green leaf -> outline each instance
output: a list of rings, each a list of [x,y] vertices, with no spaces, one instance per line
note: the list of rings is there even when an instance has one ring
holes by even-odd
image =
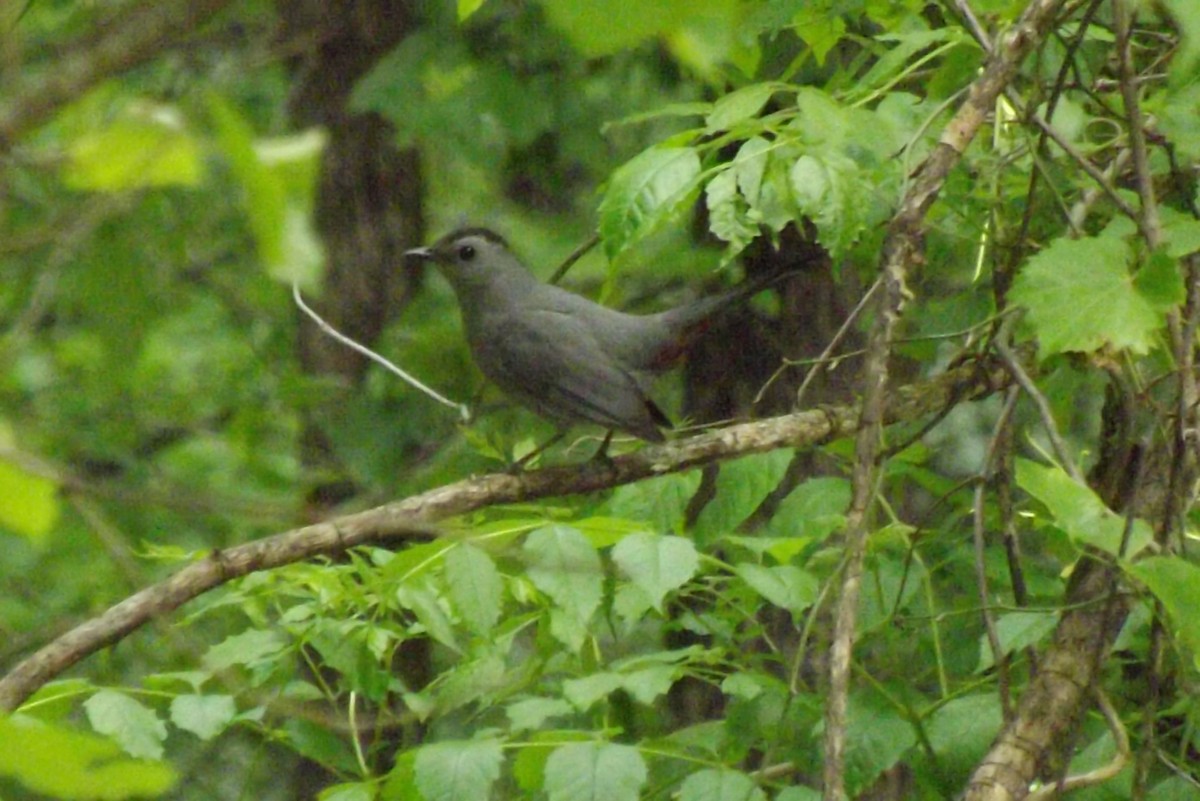
[[[626,249],[667,222],[693,195],[698,188],[701,175],[701,161],[696,151],[688,147],[655,146],[643,152],[616,170],[612,175],[599,208],[599,229],[609,260],[614,259]]]
[[[371,782],[351,782],[332,785],[321,790],[317,797],[318,801],[373,801],[376,797],[376,785]]]
[[[22,715],[0,718],[0,776],[9,777],[39,795],[63,799],[103,799],[107,801],[161,796],[172,788],[177,778],[170,766],[157,762],[126,759],[120,756],[119,747],[110,740],[86,733],[44,723]]]
[[[584,3],[573,0],[541,0],[548,19],[563,32],[573,45],[586,57],[591,58],[610,54],[635,45],[651,37],[672,32],[688,25],[699,10],[692,0],[647,0],[633,5],[622,0],[590,0]],[[707,4],[704,10],[711,15],[715,13],[725,20],[727,29],[734,24],[735,3],[730,0],[716,0]]]
[[[569,679],[563,682],[563,695],[578,711],[585,711],[597,702],[623,686],[623,678],[619,673],[605,671],[597,673],[578,679]]]
[[[792,21],[796,34],[808,44],[818,64],[823,65],[828,54],[845,33],[845,22],[841,16],[830,12],[828,8],[814,3],[798,9]]]
[[[746,202],[752,207],[757,207],[760,197],[771,145],[767,140],[759,136],[749,138],[742,144],[733,160],[733,166],[737,179],[737,186]]]
[[[1156,556],[1142,560],[1125,568],[1136,578],[1146,585],[1162,603],[1172,621],[1174,634],[1191,654],[1194,666],[1200,670],[1200,615],[1196,614],[1200,607],[1200,568],[1175,556]]]
[[[931,714],[925,724],[929,744],[937,758],[940,769],[947,772],[943,781],[956,785],[966,780],[972,768],[985,753],[1003,724],[1003,714],[996,693],[981,693],[953,698]]]
[[[759,83],[747,86],[725,95],[717,100],[706,121],[708,132],[713,133],[727,130],[744,121],[756,117],[770,99],[776,90],[773,84]]]
[[[1151,254],[1145,265],[1135,274],[1134,283],[1136,291],[1149,302],[1156,311],[1165,312],[1182,304],[1186,299],[1186,292],[1177,259],[1170,256],[1166,253],[1160,251]]]
[[[162,757],[167,731],[166,726],[156,713],[139,702],[119,692],[108,690],[100,690],[83,704],[91,725],[98,733],[110,736],[132,757],[158,760]]]
[[[575,710],[568,702],[560,698],[529,698],[509,704],[506,708],[506,714],[510,722],[513,731],[529,731],[542,728],[547,720],[554,717],[559,717],[573,714]]]
[[[222,732],[234,719],[237,713],[236,705],[232,696],[224,695],[208,695],[191,694],[178,696],[172,700],[170,707],[170,719],[178,727],[194,734],[202,740],[209,740]]]
[[[685,779],[680,787],[679,796],[680,801],[766,801],[766,794],[748,776],[741,772],[727,769],[705,769],[692,774]]]
[[[1148,352],[1154,335],[1164,322],[1164,316],[1144,295],[1136,291],[1129,269],[1131,254],[1125,242],[1113,235],[1073,240],[1061,238],[1031,258],[1015,279],[1010,296],[1012,302],[1026,307],[1030,324],[1039,340],[1042,357],[1072,351],[1091,352],[1106,345],[1138,353]]]
[[[209,97],[209,111],[215,124],[218,142],[243,193],[243,206],[255,239],[259,257],[272,277],[287,283],[295,282],[308,293],[318,291],[323,257],[318,240],[310,221],[319,156],[324,144],[324,137],[318,133],[301,134],[289,140],[275,140],[256,144],[249,124],[231,104],[214,94]]]
[[[555,605],[551,612],[551,631],[557,639],[577,651],[583,644],[588,622],[600,603],[603,589],[603,570],[595,549],[582,533],[570,526],[552,525],[533,531],[527,536],[523,551],[528,566],[528,576],[535,586],[553,600]]]
[[[742,563],[735,566],[734,570],[749,586],[770,603],[789,611],[795,616],[799,616],[815,602],[819,589],[819,583],[815,577],[796,566],[786,565],[767,567],[750,563]]]
[[[5,528],[34,542],[41,542],[57,522],[60,510],[57,495],[57,484],[49,479],[26,471],[18,464],[0,458],[0,526]]]
[[[608,743],[587,742],[564,745],[558,748],[547,759],[544,772],[544,781],[549,801],[639,801],[639,792],[647,777],[646,766],[639,752],[633,747]]]
[[[766,551],[783,564],[811,542],[824,540],[831,534],[844,526],[845,520],[844,516],[850,501],[851,490],[849,482],[845,479],[834,477],[820,477],[806,480],[789,493],[760,535],[768,537],[785,538],[791,541]]]
[[[694,576],[699,566],[699,556],[693,543],[685,538],[673,536],[659,536],[647,533],[637,533],[624,538],[614,548],[612,554],[614,562],[625,576],[644,593],[655,610],[663,612],[662,602],[667,593],[682,586]]]
[[[445,576],[450,599],[469,628],[476,633],[486,636],[490,633],[501,613],[503,583],[490,555],[466,542],[446,553]]]
[[[738,192],[736,170],[732,168],[725,168],[705,186],[706,203],[709,210],[709,227],[711,232],[719,238],[729,243],[727,257],[732,257],[746,248],[756,237],[759,228],[748,219],[749,206]]]
[[[465,21],[477,11],[483,4],[485,0],[457,0],[457,15],[459,22]]]
[[[738,459],[721,465],[714,495],[698,516],[693,533],[695,540],[702,546],[735,530],[779,484],[793,456],[790,451],[783,449]]]
[[[1109,509],[1091,489],[1076,482],[1059,467],[1046,467],[1028,460],[1018,459],[1016,467],[1017,484],[1047,507],[1056,525],[1075,541],[1093,546],[1113,554],[1118,554],[1126,525],[1126,520]],[[1145,521],[1135,520],[1130,537],[1128,555],[1135,554],[1151,541],[1153,535]]]
[[[204,176],[199,144],[185,128],[181,114],[174,107],[137,101],[128,105],[116,119],[101,127],[86,130],[68,145],[63,171],[63,181],[72,188],[110,192],[169,186],[196,186]]]
[[[444,606],[445,600],[440,589],[427,580],[404,583],[396,589],[395,595],[397,602],[413,613],[429,635],[435,640],[456,652],[462,653],[457,634]]]
[[[251,667],[264,661],[274,660],[287,646],[287,641],[281,633],[273,630],[251,629],[236,635],[231,635],[221,642],[210,647],[203,658],[204,667],[214,673],[238,665]]]
[[[1024,612],[1020,611],[1001,614],[996,619],[995,625],[1002,652],[1007,655],[1037,644],[1055,628],[1058,619],[1054,614],[1042,612]],[[976,672],[979,673],[991,669],[994,665],[994,656],[986,634],[982,634],[979,641],[980,659]]]
[[[419,748],[415,760],[416,782],[426,801],[459,801],[463,799],[484,799],[489,797],[492,786],[499,777],[503,756],[500,744],[492,740],[473,740],[469,741],[445,741]]]
[[[659,532],[675,532],[681,529],[688,502],[700,485],[700,471],[690,471],[685,473],[659,476],[617,488],[608,503],[610,512],[613,516],[638,521]]]

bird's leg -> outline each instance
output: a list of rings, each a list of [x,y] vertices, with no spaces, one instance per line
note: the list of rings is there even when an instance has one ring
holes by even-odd
[[[551,438],[508,466],[506,469],[508,473],[518,473],[523,471],[525,466],[534,459],[539,456],[550,447],[564,438],[567,432],[563,429],[554,434]]]

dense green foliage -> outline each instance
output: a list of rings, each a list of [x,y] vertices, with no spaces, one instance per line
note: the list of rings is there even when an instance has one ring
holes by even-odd
[[[848,438],[820,446],[822,472],[801,479],[754,528],[744,524],[787,475],[794,453],[780,450],[723,463],[707,504],[696,514],[700,470],[665,475],[600,493],[483,510],[445,524],[444,537],[396,549],[372,547],[253,575],[221,587],[88,659],[0,722],[0,794],[7,798],[292,798],[279,774],[303,757],[326,771],[324,801],[492,798],[814,799],[821,770],[829,618],[837,593],[855,447]],[[288,65],[270,46],[275,12],[258,2],[232,5],[201,48],[174,51],[92,89],[3,154],[0,171],[0,665],[7,669],[49,639],[208,552],[308,523],[310,489],[331,477],[302,459],[301,430],[314,420],[357,489],[353,510],[491,470],[550,434],[550,425],[487,397],[470,424],[379,370],[353,388],[301,369],[291,283],[318,297],[326,261],[312,218],[325,135],[287,122]],[[1058,453],[1033,402],[1016,406],[1011,510],[998,500],[992,458],[1003,395],[955,408],[943,421],[905,420],[888,430],[859,613],[846,768],[849,791],[859,794],[900,763],[912,798],[948,798],[959,792],[1005,721],[997,658],[1015,699],[1033,674],[1029,655],[1048,644],[1083,552],[1107,554],[1126,572],[1135,601],[1103,673],[1103,687],[1139,748],[1148,708],[1157,738],[1142,797],[1166,801],[1197,792],[1200,567],[1174,547],[1195,539],[1196,515],[1140,520],[1076,478],[1101,460],[1101,405],[1110,380],[1135,392],[1147,442],[1178,424],[1175,337],[1186,336],[1200,240],[1196,170],[1200,155],[1200,7],[1178,0],[1140,11],[1133,37],[1158,205],[1150,232],[1128,159],[1129,127],[1116,74],[1111,4],[1074,5],[1012,84],[1023,110],[1002,99],[926,216],[923,271],[913,276],[898,355],[915,378],[982,351],[1000,314],[1019,342],[1036,343],[1037,386],[1068,446]],[[949,4],[867,0],[623,3],[483,2],[421,3],[416,27],[355,86],[351,110],[388,119],[400,145],[421,152],[431,232],[469,220],[501,229],[542,276],[594,230],[603,242],[571,272],[571,283],[615,306],[638,304],[659,288],[727,269],[754,243],[810,223],[842,282],[869,285],[913,169],[931,153],[987,54]],[[433,275],[374,347],[457,400],[478,397],[449,288]],[[36,54],[95,24],[91,4],[30,2],[4,35]],[[1095,711],[1074,732],[1072,775],[1109,762],[1119,739]],[[970,536],[976,514],[987,531],[1020,530],[1022,592],[1014,599],[1006,541],[990,533],[978,558]],[[1023,0],[970,3],[994,38],[1025,9]],[[1108,180],[1108,192],[1029,119],[1035,109]],[[1157,708],[1147,707],[1156,611],[1167,633]],[[1073,798],[1129,798],[1133,767]],[[978,571],[987,578],[998,653],[982,623]],[[577,461],[588,446],[552,452],[551,461]],[[707,245],[688,231],[699,208]],[[716,706],[696,716],[689,692]]]

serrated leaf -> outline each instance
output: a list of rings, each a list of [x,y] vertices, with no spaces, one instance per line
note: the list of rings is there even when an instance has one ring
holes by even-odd
[[[585,711],[597,702],[623,686],[623,678],[619,673],[605,671],[576,679],[568,679],[563,682],[563,695],[578,711]]]
[[[960,781],[965,781],[970,770],[984,754],[998,731],[1003,725],[1003,713],[997,695],[993,693],[982,693],[953,698],[931,714],[925,724],[929,744],[937,758],[941,771],[956,771]]]
[[[1057,621],[1055,615],[1042,612],[1028,612],[1018,611],[999,615],[996,619],[995,625],[1002,652],[1006,655],[1037,644],[1054,629]],[[986,634],[982,634],[979,641],[980,655],[979,665],[976,669],[977,673],[991,669],[994,665],[994,656]]]
[[[1196,615],[1200,607],[1200,568],[1175,556],[1157,556],[1142,560],[1126,568],[1131,574],[1146,585],[1162,603],[1171,619],[1173,633],[1191,654],[1194,666],[1200,670],[1200,615]]]
[[[759,536],[780,539],[778,545],[766,549],[779,563],[785,563],[800,550],[813,541],[821,541],[844,525],[844,515],[849,504],[851,492],[849,482],[845,479],[834,477],[820,477],[807,480],[792,490],[780,504],[764,531],[759,532]]]
[[[714,104],[712,112],[708,116],[706,121],[708,132],[717,132],[726,130],[757,115],[774,94],[775,88],[772,84],[760,83],[747,86],[725,95],[718,99]]]
[[[116,691],[100,690],[83,704],[92,728],[99,733],[112,737],[132,757],[157,760],[161,758],[167,731],[164,723],[155,712],[134,699]]]
[[[237,710],[233,697],[226,695],[210,695],[191,694],[178,696],[172,700],[170,707],[170,719],[174,725],[194,734],[202,740],[209,740],[222,732],[236,718]]]
[[[1183,303],[1186,299],[1186,292],[1177,260],[1160,251],[1152,254],[1144,265],[1138,271],[1134,278],[1135,289],[1158,311],[1165,312]]]
[[[682,586],[694,576],[699,566],[699,556],[693,543],[685,538],[673,536],[658,536],[647,533],[637,533],[624,538],[614,548],[612,554],[614,561],[623,574],[646,595],[652,607],[661,613],[663,609],[662,602],[667,593]]]
[[[638,801],[640,789],[645,782],[647,774],[646,766],[639,752],[633,747],[608,743],[585,742],[565,745],[558,748],[547,759],[544,771],[544,785],[550,801]]]
[[[13,462],[0,459],[0,527],[5,528],[34,542],[41,542],[57,521],[60,509],[57,494],[57,484],[45,477],[32,474]]]
[[[608,502],[609,511],[613,516],[641,522],[656,531],[665,532],[680,530],[689,500],[699,486],[700,474],[697,470],[684,473],[659,476],[617,488]]]
[[[747,214],[750,208],[737,190],[737,174],[733,168],[725,168],[705,186],[706,204],[709,210],[709,226],[711,233],[729,244],[728,256],[732,257],[743,250],[754,240],[758,232],[758,227],[749,221]]]
[[[548,719],[573,714],[575,710],[568,702],[560,698],[531,698],[515,702],[508,705],[505,710],[513,731],[526,731],[540,729]]]
[[[485,636],[489,634],[501,614],[503,583],[492,559],[487,553],[467,543],[448,551],[445,558],[445,577],[451,601],[471,630]]]
[[[735,566],[735,573],[764,598],[774,605],[789,611],[795,616],[799,616],[815,602],[819,589],[819,583],[815,577],[796,566],[786,565],[767,567],[750,563],[742,563]]]
[[[527,575],[536,587],[554,601],[555,605],[551,612],[551,632],[562,642],[575,650],[582,646],[590,618],[601,602],[603,587],[603,570],[595,549],[582,533],[570,526],[552,525],[531,532],[526,539],[523,552],[528,564]]]
[[[282,652],[288,644],[282,633],[271,630],[251,629],[236,635],[231,635],[221,642],[209,648],[202,660],[206,669],[213,672],[224,670],[237,665],[252,666],[264,660],[272,659]]]
[[[1129,272],[1130,252],[1125,242],[1113,235],[1072,240],[1061,238],[1030,259],[1015,279],[1010,295],[1011,302],[1026,307],[1029,321],[1039,341],[1042,358],[1064,352],[1091,352],[1106,345],[1138,353],[1146,353],[1164,318],[1142,294],[1134,290],[1133,279]]]
[[[492,786],[499,777],[503,754],[500,743],[490,740],[447,741],[421,747],[417,752],[414,765],[417,784],[426,801],[459,801],[463,799],[483,799],[489,797]]]
[[[679,796],[680,801],[766,801],[766,794],[744,773],[727,769],[705,769],[692,774],[685,779],[680,787]]]
[[[24,715],[0,718],[0,776],[15,779],[18,784],[40,795],[63,799],[102,799],[106,801],[161,796],[175,784],[176,776],[170,766],[159,762],[123,758],[112,740],[34,720]]]
[[[776,450],[768,453],[744,457],[721,465],[713,497],[698,516],[693,533],[695,540],[701,547],[719,537],[730,533],[749,516],[779,483],[792,459],[792,454],[786,450]]]
[[[414,613],[417,619],[433,639],[457,652],[462,652],[455,629],[443,605],[444,601],[439,590],[427,582],[411,582],[398,587],[395,592],[396,601]]]
[[[767,140],[759,136],[749,138],[741,145],[732,163],[736,175],[738,188],[746,201],[752,207],[757,205],[760,196],[769,154],[772,146]]]
[[[671,218],[698,189],[701,170],[700,157],[693,148],[656,146],[645,151],[617,169],[611,176],[606,192],[599,206],[599,229],[609,260],[614,259],[627,248],[655,230]]]
[[[1048,508],[1056,525],[1068,534],[1074,541],[1090,545],[1116,555],[1120,549],[1126,524],[1125,518],[1110,510],[1091,489],[1076,482],[1059,467],[1047,467],[1028,460],[1018,459],[1016,466],[1016,479],[1019,486]],[[1145,521],[1135,520],[1130,536],[1128,555],[1135,554],[1151,541],[1152,533]]]

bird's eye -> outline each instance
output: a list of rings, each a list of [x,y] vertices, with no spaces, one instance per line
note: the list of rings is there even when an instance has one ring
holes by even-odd
[[[470,261],[474,259],[476,255],[476,249],[470,245],[463,245],[458,248],[457,255],[461,261]]]

